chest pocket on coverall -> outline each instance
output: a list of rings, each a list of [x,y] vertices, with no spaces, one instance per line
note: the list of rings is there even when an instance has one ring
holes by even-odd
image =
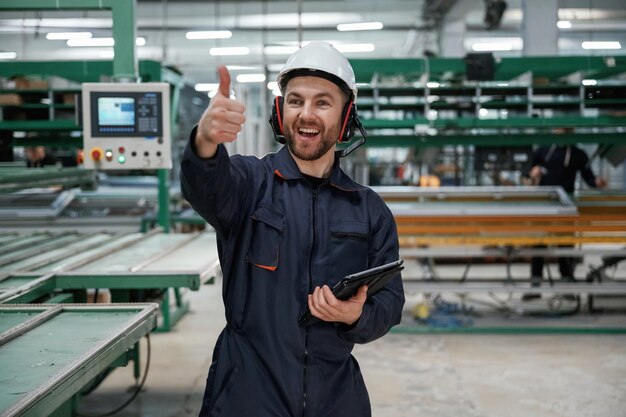
[[[284,215],[269,207],[259,206],[251,216],[252,220],[252,232],[250,244],[246,259],[247,262],[256,266],[267,270],[274,271],[278,266],[280,251],[280,243],[284,222]]]
[[[369,228],[367,223],[351,221],[343,221],[330,223],[330,247],[332,275],[337,280],[346,275],[353,273],[358,272],[367,268],[369,237],[368,239]]]

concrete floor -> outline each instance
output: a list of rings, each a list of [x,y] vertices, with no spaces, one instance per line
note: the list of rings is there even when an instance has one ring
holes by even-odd
[[[361,365],[371,397],[374,417],[407,417],[411,416],[448,417],[469,416],[492,417],[626,417],[626,335],[540,335],[518,334],[477,335],[465,334],[404,334],[392,333],[371,344],[356,346],[354,353]],[[220,284],[202,287],[200,291],[186,293],[193,310],[168,334],[151,334],[152,355],[149,373],[143,392],[118,416],[156,417],[197,416],[215,340],[224,324]],[[79,412],[85,415],[98,415],[113,409],[127,398],[134,385],[131,366],[118,369],[94,392],[82,400]],[[411,322],[409,311],[420,295],[408,293],[406,323]],[[626,326],[624,315],[610,319]],[[141,349],[145,354],[145,339]],[[571,321],[576,317],[560,320]]]

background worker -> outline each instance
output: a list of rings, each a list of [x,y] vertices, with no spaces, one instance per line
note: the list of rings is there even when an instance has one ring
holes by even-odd
[[[275,98],[271,123],[277,140],[288,145],[262,158],[236,155],[229,157],[223,143],[235,141],[245,119],[243,103],[230,99],[230,76],[225,67],[219,67],[220,81],[219,90],[192,133],[182,161],[181,180],[183,194],[195,210],[216,229],[220,261],[223,273],[223,295],[227,324],[217,340],[200,415],[275,417],[327,416],[366,417],[371,415],[370,402],[359,367],[351,352],[355,343],[366,343],[381,337],[400,321],[404,298],[400,274],[375,295],[367,299],[365,287],[361,287],[356,295],[344,302],[335,298],[330,289],[342,276],[398,260],[398,237],[393,216],[380,197],[370,189],[354,182],[340,168],[340,157],[347,153],[334,149],[337,141],[349,141],[356,129],[362,129],[353,104],[357,94],[354,73],[347,59],[328,43],[313,42],[294,53],[287,61],[277,80],[283,96]],[[308,308],[320,321],[308,327],[299,326],[298,319]]]
[[[45,147],[41,146],[36,146],[32,147],[25,147],[25,154],[27,161],[27,167],[34,167],[53,166],[57,164],[57,159],[46,151]]]
[[[602,188],[606,187],[606,181],[601,177],[596,177],[591,168],[589,159],[585,151],[573,145],[553,145],[540,147],[533,153],[532,166],[529,176],[532,185],[560,186],[568,193],[574,193],[577,173],[580,172],[584,181],[592,188]],[[545,260],[543,257],[532,257],[531,262],[531,286],[538,287],[543,278],[543,272]],[[560,277],[565,280],[574,281],[574,257],[558,257]],[[528,300],[540,298],[540,294],[527,293],[523,295],[522,300]],[[558,129],[553,133],[560,134],[567,133],[567,129]],[[572,247],[562,245],[559,247]]]

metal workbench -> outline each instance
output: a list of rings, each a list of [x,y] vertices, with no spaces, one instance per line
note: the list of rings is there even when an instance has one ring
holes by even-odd
[[[400,243],[400,257],[408,261],[403,277],[407,292],[422,294],[429,301],[436,294],[454,295],[464,298],[483,297],[490,301],[491,294],[505,294],[503,305],[511,311],[527,311],[529,306],[517,303],[522,295],[542,295],[546,305],[533,305],[533,314],[569,314],[580,311],[581,301],[586,297],[589,309],[601,300],[626,300],[626,281],[622,278],[625,262],[621,263],[617,280],[603,274],[604,259],[626,257],[626,199],[623,194],[603,192],[568,194],[560,187],[493,187],[449,187],[431,188],[409,187],[373,187],[389,205],[396,220]],[[588,256],[594,257],[585,276],[574,282],[549,279],[540,287],[532,287],[530,278],[527,274],[515,277],[513,263],[529,261],[531,257],[574,257],[582,260]],[[490,265],[501,269],[492,269],[485,275],[470,273],[475,264]],[[465,267],[460,269],[441,267],[451,263]],[[573,303],[566,300],[573,295],[578,295]],[[623,329],[606,331],[623,332]],[[601,257],[602,264],[595,263]]]
[[[118,305],[0,305],[0,395],[0,415],[4,417],[57,415],[72,416],[72,398],[101,372],[111,366],[125,365],[130,351],[139,340],[156,326],[158,308],[157,304],[128,304]]]
[[[211,233],[177,234],[165,234],[154,231],[146,234],[137,233],[113,234],[105,232],[88,234],[75,232],[53,233],[47,232],[23,235],[8,233],[0,234],[0,303],[20,303],[35,302],[42,299],[67,300],[67,294],[56,294],[60,291],[72,291],[73,301],[86,302],[86,289],[111,289],[113,302],[145,301],[143,290],[161,290],[160,297],[162,320],[158,330],[167,331],[190,307],[183,299],[180,288],[198,290],[201,284],[210,280],[219,270],[219,265],[215,235]],[[175,301],[173,309],[170,304],[170,291],[174,293]]]

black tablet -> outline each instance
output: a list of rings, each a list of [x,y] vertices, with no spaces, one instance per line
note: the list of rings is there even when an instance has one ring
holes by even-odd
[[[367,296],[369,297],[375,294],[379,291],[393,278],[403,269],[403,259],[346,276],[339,281],[332,289],[333,294],[340,300],[345,300],[356,294],[358,288],[364,285],[368,286]],[[303,326],[307,326],[320,320],[312,315],[307,306],[307,310],[299,320],[299,324]]]

